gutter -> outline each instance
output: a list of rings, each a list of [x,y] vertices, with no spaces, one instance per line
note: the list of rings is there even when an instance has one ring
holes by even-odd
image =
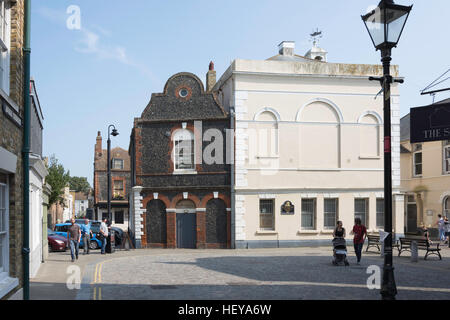
[[[30,227],[29,224],[30,220],[29,191],[30,180],[29,173],[30,148],[31,114],[30,77],[30,58],[31,54],[30,41],[30,34],[31,30],[30,26],[31,18],[31,0],[24,0],[24,49],[23,47],[24,61],[24,112],[23,153],[24,184],[23,191],[23,221],[24,225],[23,232],[23,246],[22,250],[23,258],[23,300],[29,300],[29,286],[30,278],[29,273],[30,259],[29,236]]]

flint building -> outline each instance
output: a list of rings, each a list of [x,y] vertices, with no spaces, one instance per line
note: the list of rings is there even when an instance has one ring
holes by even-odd
[[[230,165],[226,163],[226,133],[230,126],[229,114],[222,107],[215,94],[210,91],[215,82],[215,70],[211,62],[207,78],[207,86],[206,91],[201,80],[192,73],[179,73],[170,77],[165,85],[163,93],[152,94],[151,99],[139,118],[135,118],[130,141],[129,152],[131,160],[131,180],[133,188],[130,197],[130,233],[135,242],[136,247],[177,248],[230,248],[231,241]],[[203,160],[204,152],[225,160],[211,162]],[[218,146],[211,154],[211,144]]]

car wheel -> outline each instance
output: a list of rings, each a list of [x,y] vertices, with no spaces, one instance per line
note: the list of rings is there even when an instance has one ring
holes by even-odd
[[[93,250],[97,249],[99,248],[98,244],[95,240],[91,240],[89,246],[90,249]]]

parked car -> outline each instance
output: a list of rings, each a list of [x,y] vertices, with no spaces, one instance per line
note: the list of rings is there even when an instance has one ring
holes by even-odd
[[[102,243],[98,238],[97,236],[98,232],[95,232],[95,228],[92,227],[96,225],[92,223],[94,222],[90,222],[93,235],[91,239],[90,238],[89,248],[93,250],[101,247]],[[54,232],[59,235],[66,238],[67,240],[67,234],[69,226],[70,228],[71,223],[62,223],[60,224],[56,224],[55,227]],[[83,234],[80,243],[80,248],[84,248],[83,236]],[[80,225],[79,223],[76,224]]]
[[[115,241],[115,246],[118,246],[122,244],[123,240],[123,230],[117,227],[111,227],[111,230],[114,231]]]
[[[59,235],[53,231],[49,229],[48,230],[48,244],[49,252],[58,251],[66,251],[68,247],[68,243],[67,238],[63,238],[65,237]]]

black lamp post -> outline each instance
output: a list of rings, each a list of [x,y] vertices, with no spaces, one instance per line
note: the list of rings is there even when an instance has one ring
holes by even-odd
[[[111,171],[111,159],[110,154],[111,144],[110,135],[115,136],[119,135],[119,134],[114,125],[109,125],[108,128],[107,152],[107,201],[108,221],[110,224],[111,222]],[[113,128],[112,132],[110,133],[110,128]]]
[[[403,80],[394,80],[390,74],[391,49],[396,47],[401,35],[411,10],[413,6],[403,6],[394,4],[393,0],[382,0],[379,4],[377,8],[362,17],[376,50],[381,50],[383,69],[383,77],[370,77],[369,80],[376,80],[380,82],[384,92],[384,186],[385,230],[388,234],[384,242],[384,262],[382,283],[380,292],[384,300],[394,300],[397,292],[394,276],[394,272],[392,254],[392,181],[391,138],[391,105],[390,98],[391,94],[390,90],[392,82],[398,82],[403,83]]]

